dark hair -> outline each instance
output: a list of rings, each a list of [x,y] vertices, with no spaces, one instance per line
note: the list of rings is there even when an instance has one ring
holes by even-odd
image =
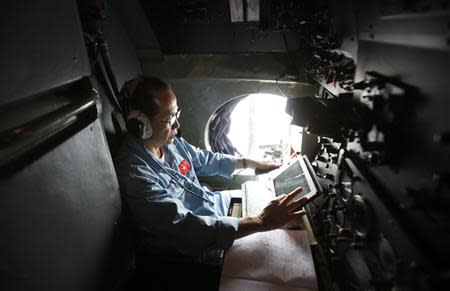
[[[128,110],[139,110],[147,114],[150,119],[154,116],[159,112],[159,108],[155,100],[155,94],[166,91],[171,89],[170,85],[166,82],[156,77],[139,77],[125,83],[123,90],[127,91],[127,97]]]

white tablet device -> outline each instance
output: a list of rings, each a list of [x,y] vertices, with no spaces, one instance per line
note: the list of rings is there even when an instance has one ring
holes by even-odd
[[[291,203],[307,196],[310,201],[317,193],[317,189],[311,177],[311,175],[302,157],[300,156],[291,160],[290,163],[278,169],[257,176],[256,181],[247,181],[242,186],[243,193],[242,200],[242,216],[245,217],[258,215],[263,208],[268,205],[269,202],[278,196],[284,194],[288,194],[295,189],[299,187],[303,188],[302,192],[289,203]]]
[[[284,166],[278,170],[274,173],[270,181],[269,186],[275,195],[276,196],[284,194],[288,194],[295,189],[299,187],[303,187],[303,191],[292,201],[298,200],[303,197],[308,197],[308,200],[312,199],[317,192],[317,189],[313,181],[305,163],[302,157],[300,156],[292,160],[288,165]]]

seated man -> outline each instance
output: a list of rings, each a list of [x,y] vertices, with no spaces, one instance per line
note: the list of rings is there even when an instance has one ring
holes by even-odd
[[[257,217],[237,218],[226,216],[230,200],[228,193],[212,192],[207,190],[200,185],[197,175],[218,175],[229,177],[236,168],[249,167],[259,169],[267,169],[279,167],[272,162],[240,158],[218,153],[214,153],[194,147],[182,138],[175,137],[180,126],[178,119],[180,112],[175,94],[167,83],[157,78],[148,77],[131,80],[126,87],[128,94],[129,115],[127,124],[129,132],[120,151],[117,156],[116,169],[124,198],[139,231],[139,248],[152,259],[177,260],[203,264],[220,264],[223,251],[229,249],[235,239],[257,232],[265,231],[281,227],[291,220],[304,214],[303,211],[294,212],[293,210],[304,204],[305,199],[289,204],[301,189],[273,200]]]

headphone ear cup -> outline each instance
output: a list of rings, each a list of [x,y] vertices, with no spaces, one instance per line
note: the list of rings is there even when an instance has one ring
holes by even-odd
[[[142,120],[144,125],[142,129],[142,139],[147,139],[151,137],[153,133],[152,125],[151,125],[150,121],[146,115],[143,115],[141,116],[143,120]]]
[[[130,112],[130,113],[127,120],[127,128],[130,133],[134,136],[138,138],[145,139],[147,139],[151,137],[153,133],[152,127],[149,119],[145,113],[135,110],[134,110]]]
[[[141,121],[136,118],[131,118],[127,120],[126,125],[128,132],[132,135],[137,138],[142,138],[144,125]]]

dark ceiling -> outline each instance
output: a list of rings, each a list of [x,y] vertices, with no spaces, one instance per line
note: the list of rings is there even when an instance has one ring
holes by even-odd
[[[306,5],[306,1],[283,0],[260,1],[259,9],[260,21],[247,21],[246,7],[249,0],[243,1],[244,22],[232,22],[230,15],[230,1],[226,0],[215,1],[199,0],[184,1],[168,0],[166,1],[141,1],[143,7],[159,41],[162,51],[169,54],[180,53],[239,53],[278,52],[295,51],[301,48],[302,44],[297,32],[298,25],[314,9],[311,4]]]

